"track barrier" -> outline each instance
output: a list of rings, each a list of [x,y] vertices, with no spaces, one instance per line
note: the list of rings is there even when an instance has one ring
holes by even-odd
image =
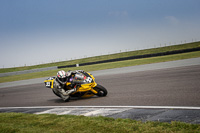
[[[146,58],[155,57],[169,55],[171,55],[185,53],[191,52],[200,51],[200,47],[196,47],[198,48],[194,48],[188,49],[178,50],[163,52],[151,54],[139,55],[135,56],[125,57],[113,59],[106,60],[93,62],[83,63],[79,64],[79,66],[93,65],[95,64],[106,63],[111,62],[122,61],[136,59]],[[58,69],[62,68],[73,67],[77,67],[77,65],[75,64],[73,65],[68,65],[62,66],[58,66]]]

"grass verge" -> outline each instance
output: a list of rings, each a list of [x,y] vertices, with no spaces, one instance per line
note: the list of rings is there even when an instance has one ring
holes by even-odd
[[[71,70],[76,70],[76,69],[88,71],[93,71],[107,69],[117,68],[131,66],[147,64],[154,63],[170,61],[185,59],[193,58],[198,57],[200,57],[200,51],[196,51],[198,52],[193,52],[180,54],[164,56],[156,57],[149,58],[137,59],[122,61],[107,63],[98,64],[85,66],[69,68],[62,69],[66,71]],[[26,74],[16,75],[4,77],[0,77],[0,83],[15,81],[28,79],[39,78],[44,77],[55,76],[58,70],[50,70],[48,71],[38,72]]]
[[[108,133],[113,132],[117,133],[132,132],[190,132],[194,133],[200,131],[200,125],[198,124],[192,124],[180,122],[163,123],[159,122],[146,122],[144,123],[140,121],[138,121],[127,119],[116,119],[104,117],[98,116],[100,117],[87,117],[83,116],[63,115],[46,114],[40,115],[31,114],[13,113],[0,113],[0,130],[2,133],[21,132],[57,132],[63,132],[68,133],[66,132],[87,133]]]
[[[31,66],[18,67],[12,68],[6,68],[0,69],[0,73],[12,72],[16,71],[20,71],[33,69],[49,67],[58,66],[79,64],[83,63],[99,61],[111,59],[113,59],[127,57],[141,55],[157,53],[171,51],[177,50],[188,49],[193,48],[200,47],[200,42],[192,42],[194,43],[189,43],[178,45],[167,46],[165,47],[156,48],[141,50],[126,52],[119,53],[107,55],[91,57],[80,59],[73,60],[67,61],[57,62],[44,64]]]

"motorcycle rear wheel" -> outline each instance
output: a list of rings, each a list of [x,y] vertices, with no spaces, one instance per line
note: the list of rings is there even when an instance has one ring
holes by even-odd
[[[97,86],[93,88],[95,90],[99,93],[95,94],[100,97],[106,96],[108,92],[107,92],[106,88],[105,88],[102,86],[98,84],[97,85]]]

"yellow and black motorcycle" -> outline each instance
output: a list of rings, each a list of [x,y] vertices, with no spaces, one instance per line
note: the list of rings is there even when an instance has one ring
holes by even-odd
[[[95,82],[95,79],[93,75],[87,72],[83,71],[77,73],[73,75],[72,75],[75,80],[79,82],[76,82],[76,91],[68,95],[67,98],[63,99],[65,101],[69,101],[70,99],[70,97],[75,97],[88,98],[93,96],[96,95],[100,97],[106,96],[108,92],[107,91],[104,87],[100,85]],[[45,85],[47,88],[51,88],[54,94],[59,97],[62,98],[62,96],[58,93],[54,91],[53,87],[54,81],[57,78],[55,77],[49,77],[48,79],[44,81]],[[70,85],[71,85],[71,82],[66,82],[66,89],[68,90],[72,89]]]

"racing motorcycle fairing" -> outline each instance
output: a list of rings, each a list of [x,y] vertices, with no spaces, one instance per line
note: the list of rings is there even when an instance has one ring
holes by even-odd
[[[66,82],[66,85],[68,90],[72,89],[70,85],[73,84],[77,85],[76,86],[76,91],[70,94],[70,96],[75,97],[79,97],[86,98],[91,97],[95,95],[100,96],[106,96],[107,94],[107,90],[103,87],[98,85],[95,81],[95,79],[93,75],[87,72],[82,71],[72,75],[73,80],[71,81],[73,82]],[[49,77],[48,79],[44,81],[46,87],[49,88],[53,88],[53,84],[56,77]],[[104,95],[99,94],[101,89],[101,92],[104,91]],[[60,94],[55,94],[56,92],[52,91],[54,92],[54,94],[60,97]]]
[[[74,76],[74,80],[73,82],[77,84],[77,91],[72,94],[79,92],[85,92],[90,91],[94,93],[95,94],[99,93],[97,91],[93,89],[96,85],[97,87],[97,83],[95,82],[95,78],[91,74],[87,72],[87,73],[83,71],[83,72],[75,74]],[[68,87],[71,83],[72,82],[67,82],[66,84]]]
[[[44,81],[46,87],[49,88],[53,88],[53,83],[56,77],[50,77]]]

